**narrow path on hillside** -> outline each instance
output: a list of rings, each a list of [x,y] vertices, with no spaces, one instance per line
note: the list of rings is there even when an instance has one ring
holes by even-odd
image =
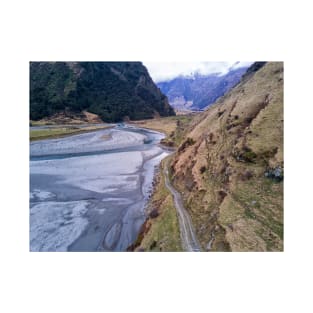
[[[165,184],[167,188],[172,194],[174,199],[174,202],[178,215],[182,244],[184,250],[187,251],[199,252],[201,249],[200,245],[196,237],[194,229],[192,224],[191,219],[188,213],[184,207],[182,199],[180,193],[174,188],[170,182],[168,175],[168,171],[167,164],[165,164],[164,169]]]

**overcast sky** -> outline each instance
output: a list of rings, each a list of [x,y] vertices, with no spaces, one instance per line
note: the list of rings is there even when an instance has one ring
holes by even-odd
[[[239,62],[233,61],[235,62],[142,62],[147,68],[152,79],[156,82],[165,81],[170,80],[181,75],[188,75],[198,73],[204,75],[216,73],[225,74],[232,68],[238,68],[248,66],[254,62]]]

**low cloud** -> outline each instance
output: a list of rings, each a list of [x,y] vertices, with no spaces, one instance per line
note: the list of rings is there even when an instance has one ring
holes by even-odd
[[[240,62],[235,62],[142,62],[147,68],[152,79],[156,82],[167,81],[182,75],[187,76],[197,74],[205,75],[214,74],[224,75],[228,73],[231,69],[235,69],[251,65],[254,62]]]

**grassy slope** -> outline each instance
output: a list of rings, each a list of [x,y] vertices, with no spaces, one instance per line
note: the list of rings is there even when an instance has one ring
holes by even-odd
[[[79,128],[76,128],[72,126],[67,126],[69,127],[63,127],[35,130],[30,130],[30,141],[46,139],[59,138],[76,134],[94,131],[107,128],[111,126],[93,126],[87,127],[83,129]]]
[[[161,170],[158,175],[156,180],[155,191],[147,209],[150,212],[157,209],[158,216],[153,218],[149,218],[144,225],[135,245],[136,246],[135,250],[140,251],[182,251],[180,239],[179,225],[176,211],[171,194],[168,191],[164,183],[164,178]],[[167,160],[163,160],[160,167],[162,168]]]
[[[283,183],[274,181],[264,176],[265,171],[269,168],[283,167],[283,65],[279,63],[268,63],[253,76],[238,85],[229,93],[201,115],[195,117],[186,137],[193,138],[186,143],[181,145],[172,162],[172,172],[176,187],[183,193],[186,206],[190,213],[202,246],[204,250],[213,235],[214,239],[212,250],[219,251],[281,251],[283,247]]]
[[[147,128],[165,133],[167,136],[162,142],[163,144],[171,146],[178,146],[183,139],[183,135],[185,127],[189,124],[193,117],[193,115],[179,115],[175,116],[160,118],[150,119],[141,121],[131,122],[133,124],[139,127]]]

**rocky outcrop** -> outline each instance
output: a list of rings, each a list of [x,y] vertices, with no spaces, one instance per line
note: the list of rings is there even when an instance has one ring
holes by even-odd
[[[265,177],[278,181],[278,182],[283,180],[284,176],[283,174],[283,170],[280,165],[275,168],[271,168],[266,170],[264,174]]]

